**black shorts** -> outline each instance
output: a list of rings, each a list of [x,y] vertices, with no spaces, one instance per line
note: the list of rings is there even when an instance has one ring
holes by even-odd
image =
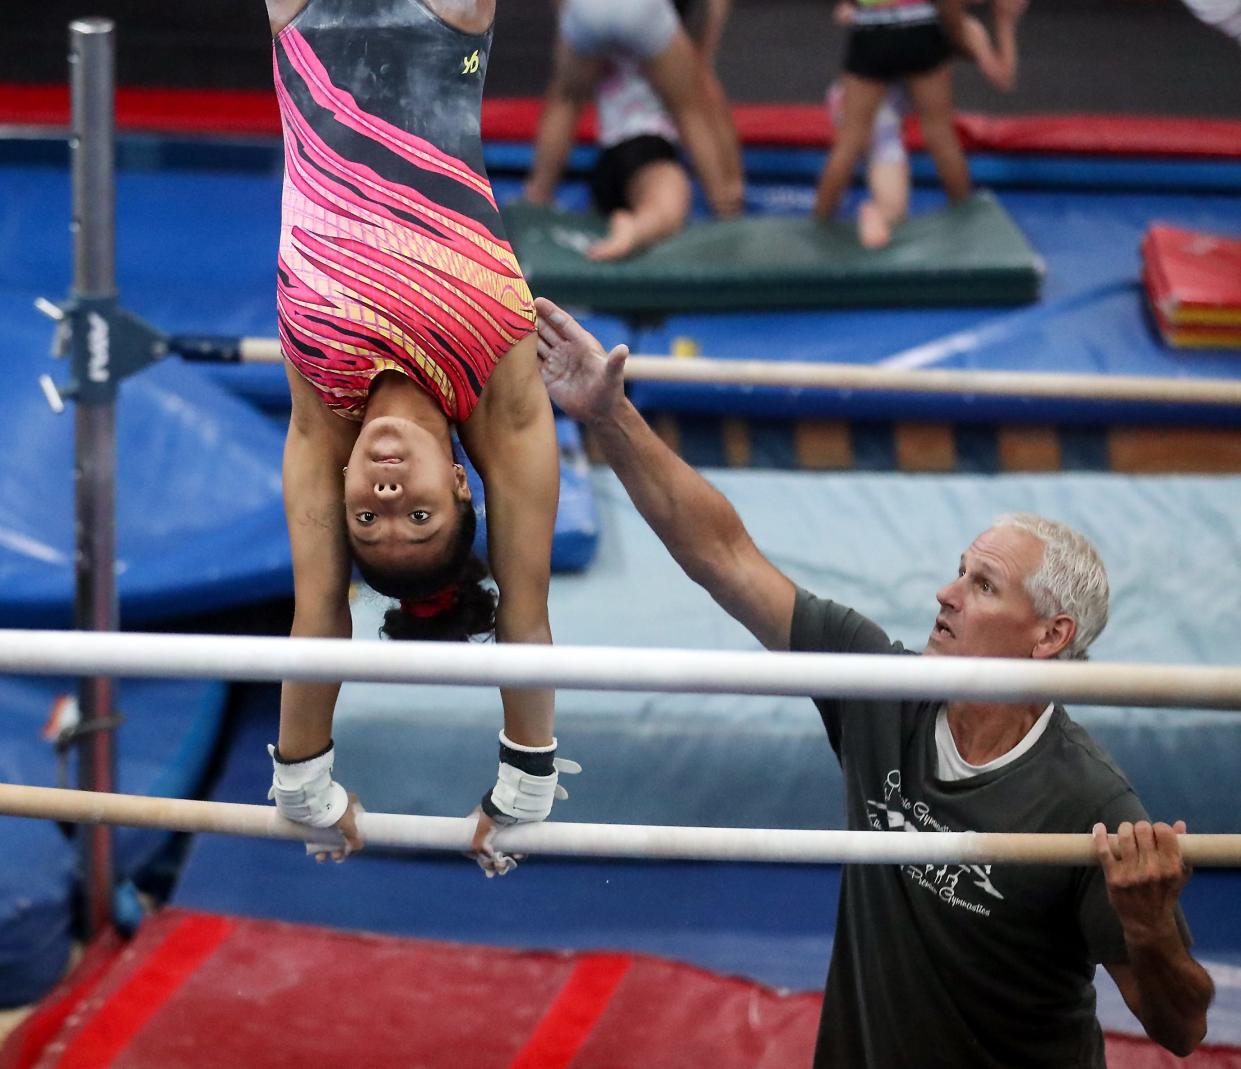
[[[874,81],[891,82],[910,76],[927,73],[947,62],[953,55],[953,48],[938,22],[926,22],[907,26],[891,25],[855,27],[850,33],[844,65],[848,73]]]
[[[596,210],[603,215],[608,215],[617,210],[630,207],[627,194],[629,184],[636,173],[648,164],[659,161],[680,161],[677,147],[663,137],[655,135],[642,135],[621,142],[600,153],[590,180],[592,196]]]

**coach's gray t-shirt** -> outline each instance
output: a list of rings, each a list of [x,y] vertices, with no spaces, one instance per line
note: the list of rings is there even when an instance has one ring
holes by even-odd
[[[835,940],[814,1065],[819,1069],[1104,1068],[1103,1039],[1095,1014],[1094,964],[1126,961],[1125,943],[1098,867],[944,865],[845,865]],[[1112,830],[1122,821],[1148,819],[1129,783],[1104,752],[1057,706],[1044,733],[1028,752],[1003,767],[951,783],[937,778],[934,728],[939,702],[816,699],[845,778],[848,827],[906,833],[936,831],[1087,832],[1100,820]],[[909,655],[867,617],[802,590],[797,594],[790,645],[796,650]]]

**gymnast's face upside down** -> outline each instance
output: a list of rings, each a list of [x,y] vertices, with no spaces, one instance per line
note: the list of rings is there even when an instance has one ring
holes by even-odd
[[[1039,616],[1025,582],[1038,570],[1045,550],[1041,539],[1029,532],[1013,526],[993,527],[979,535],[961,557],[957,578],[935,594],[941,608],[925,647],[925,654],[1043,659],[1056,656],[1072,636],[1075,622],[1064,613],[1049,617]]]
[[[440,569],[455,555],[464,511],[469,510],[471,495],[464,470],[433,435],[412,420],[388,416],[369,421],[359,434],[344,474],[344,499],[347,533],[353,553],[363,564],[386,573],[421,573]]]

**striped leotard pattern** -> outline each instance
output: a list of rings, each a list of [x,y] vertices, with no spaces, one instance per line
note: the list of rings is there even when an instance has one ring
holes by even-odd
[[[285,356],[337,414],[360,421],[374,376],[385,369],[403,372],[422,384],[455,423],[468,419],[496,362],[534,327],[531,297],[501,223],[495,198],[482,166],[478,119],[488,35],[467,35],[444,24],[416,0],[314,0],[275,41],[275,80],[285,134],[285,166],[277,298],[280,337]]]

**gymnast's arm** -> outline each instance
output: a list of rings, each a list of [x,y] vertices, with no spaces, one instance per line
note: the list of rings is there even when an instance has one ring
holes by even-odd
[[[539,376],[533,339],[505,355],[491,375],[477,410],[459,431],[464,446],[483,480],[486,494],[489,563],[500,593],[496,635],[500,642],[551,644],[552,638],[547,608],[552,540],[559,497],[559,453],[551,407]],[[549,746],[553,741],[554,691],[549,688],[501,688],[506,736],[522,746]]]
[[[295,601],[292,637],[350,638],[352,629],[349,601],[350,562],[343,520],[343,494],[341,468],[347,463],[356,428],[328,411],[302,377],[286,364],[293,404],[283,459],[283,494],[293,562]],[[281,760],[295,762],[322,754],[331,744],[333,711],[341,684],[285,680],[281,689],[280,724],[277,751]],[[351,846],[360,847],[350,812],[340,826]]]
[[[1190,873],[1182,860],[1178,838],[1186,829],[1183,821],[1174,825],[1122,822],[1113,848],[1102,823],[1095,828],[1095,847],[1106,877],[1109,899],[1121,923],[1129,962],[1106,965],[1128,1005],[1150,1038],[1181,1058],[1189,1055],[1205,1037],[1207,1026],[1206,1014],[1215,990],[1207,971],[1190,955],[1176,920],[1176,904]]]
[[[994,46],[986,29],[978,19],[972,16],[965,17],[965,30],[970,52],[982,74],[998,89],[1009,93],[1016,87],[1018,58],[1017,54],[1016,29],[1026,7],[1026,0],[995,0],[993,7],[995,40]]]
[[[796,587],[760,553],[729,501],[661,441],[623,394],[623,365],[629,350],[621,345],[606,355],[597,340],[554,303],[541,298],[535,303],[539,313],[539,354],[545,383],[553,400],[572,417],[584,421],[640,513],[688,576],[705,588],[717,603],[746,627],[770,650],[788,650]]]

